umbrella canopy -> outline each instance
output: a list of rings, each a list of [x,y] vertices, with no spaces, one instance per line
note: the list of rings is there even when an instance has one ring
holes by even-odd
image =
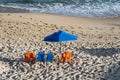
[[[72,34],[66,32],[62,30],[57,31],[59,32],[54,32],[54,33],[49,35],[45,37],[43,41],[54,42],[60,42],[60,46],[61,44],[61,42],[70,41],[79,39],[78,38],[78,37]],[[60,48],[60,53],[61,51],[61,46]]]
[[[78,37],[72,34],[66,32],[62,30],[57,31],[59,32],[54,32],[53,34],[49,35],[44,38],[44,41],[55,42],[59,42],[68,41],[77,40],[78,38]]]

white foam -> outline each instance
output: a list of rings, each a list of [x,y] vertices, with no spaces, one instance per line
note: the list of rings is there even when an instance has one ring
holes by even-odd
[[[63,4],[58,3],[51,5],[46,5],[48,4],[44,5],[39,5],[41,4],[37,5],[41,7],[42,8],[29,9],[28,7],[28,11],[29,10],[32,12],[41,12],[48,13],[59,14],[66,15],[77,16],[92,17],[107,17],[120,16],[120,3],[105,3],[101,4],[97,5],[99,4],[92,5],[88,4],[79,6],[72,5],[68,5],[64,6]]]

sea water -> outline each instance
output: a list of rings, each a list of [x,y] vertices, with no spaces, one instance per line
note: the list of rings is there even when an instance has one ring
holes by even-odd
[[[0,6],[5,7],[9,7],[25,9],[31,12],[44,13],[56,14],[63,15],[74,16],[91,17],[95,18],[110,17],[119,17],[120,15],[120,0],[26,0],[28,1],[24,0],[0,0]]]

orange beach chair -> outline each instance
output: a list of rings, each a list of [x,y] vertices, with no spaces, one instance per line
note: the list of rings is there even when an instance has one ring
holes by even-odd
[[[63,62],[64,64],[67,59],[71,65],[72,61],[72,52],[67,51],[67,52],[62,53],[61,60],[62,64]]]
[[[35,54],[36,53],[32,52],[29,51],[25,53],[24,58],[25,62],[28,63],[29,63],[30,60],[32,62],[30,63],[35,63]]]

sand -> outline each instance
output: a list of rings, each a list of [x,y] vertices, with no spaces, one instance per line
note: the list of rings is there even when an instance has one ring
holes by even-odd
[[[0,80],[119,80],[120,78],[120,18],[100,18],[102,19],[92,18],[74,17],[55,15],[48,14],[28,13],[1,13],[0,16],[0,72]],[[61,44],[61,52],[69,51],[69,50],[73,52],[73,64],[69,65],[71,64],[66,63],[64,64],[60,63],[60,59],[61,55],[60,50],[60,45],[59,43],[55,43],[47,42],[42,41],[44,37],[56,31],[60,30],[60,29],[76,35],[78,36],[78,40],[76,41],[69,42],[65,42]],[[44,63],[36,61],[36,63],[32,65],[24,62],[24,58],[23,54],[28,51],[34,51],[37,57],[37,55],[38,51],[45,51],[46,54],[51,51],[54,55],[54,59],[52,63]]]

